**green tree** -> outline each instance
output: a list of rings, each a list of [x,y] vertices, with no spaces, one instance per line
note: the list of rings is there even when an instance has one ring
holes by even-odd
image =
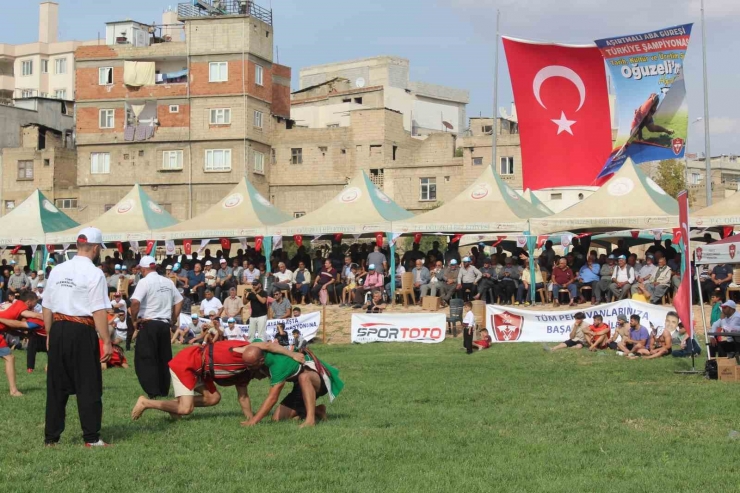
[[[685,173],[685,169],[683,163],[675,159],[667,159],[659,161],[655,179],[656,183],[669,195],[676,198],[681,191],[687,188]],[[689,203],[693,201],[690,193],[689,195]]]

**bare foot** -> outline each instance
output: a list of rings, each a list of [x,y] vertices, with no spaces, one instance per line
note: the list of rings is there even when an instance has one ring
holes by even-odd
[[[314,427],[315,425],[315,421],[309,421],[307,420],[298,428]]]
[[[325,421],[328,419],[327,416],[326,406],[322,404],[316,407],[316,417],[321,421]]]
[[[130,368],[129,367],[128,363],[122,363],[122,368],[126,369]]]
[[[14,397],[19,397],[24,395],[19,391],[16,389],[15,391],[11,391],[10,394],[10,395]]]
[[[144,402],[146,397],[140,396],[137,401],[136,405],[134,407],[131,413],[131,417],[133,421],[138,420],[146,409]]]
[[[169,413],[170,417],[174,420],[178,420],[182,419],[182,416],[176,413]]]

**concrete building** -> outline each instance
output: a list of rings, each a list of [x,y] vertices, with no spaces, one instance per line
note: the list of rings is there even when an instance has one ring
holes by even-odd
[[[80,202],[85,208],[83,221],[97,217],[124,195],[135,182],[141,184],[151,196],[178,219],[186,219],[206,210],[245,175],[266,197],[269,193],[271,142],[274,125],[290,117],[290,68],[273,63],[272,13],[253,2],[221,2],[218,10],[210,2],[180,3],[177,12],[179,27],[166,18],[161,27],[128,21],[110,23],[114,35],[101,46],[88,46],[77,49],[77,183],[80,188]]]
[[[422,82],[409,81],[409,60],[391,56],[374,57],[302,68],[299,75],[300,89],[292,95],[291,116],[299,126],[314,128],[330,126],[345,126],[347,122],[347,111],[354,109],[388,108],[400,112],[403,116],[403,127],[415,137],[436,132],[460,132],[466,125],[466,106],[469,101],[469,91]]]
[[[74,52],[79,46],[97,44],[97,41],[58,41],[58,18],[59,4],[54,2],[41,2],[39,10],[38,42],[16,45],[0,43],[0,104],[7,104],[14,98],[40,97],[73,100],[75,83]]]
[[[711,157],[711,179],[713,204],[740,190],[740,159],[735,155],[721,155]],[[706,158],[686,159],[686,182],[689,188],[693,202],[693,209],[698,209],[706,206]]]

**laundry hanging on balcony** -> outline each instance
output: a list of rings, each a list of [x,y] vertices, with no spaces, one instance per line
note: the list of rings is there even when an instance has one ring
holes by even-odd
[[[146,62],[124,61],[124,84],[133,87],[138,87],[150,85],[155,85],[155,62]]]

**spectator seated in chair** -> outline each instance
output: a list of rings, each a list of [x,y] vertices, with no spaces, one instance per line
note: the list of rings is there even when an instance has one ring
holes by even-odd
[[[353,308],[362,308],[365,299],[365,295],[370,292],[377,291],[382,296],[382,290],[384,278],[382,274],[376,270],[376,266],[373,264],[368,265],[368,273],[365,277],[363,284],[355,288],[353,292],[354,303]]]
[[[288,270],[284,262],[278,262],[278,272],[267,274],[273,278],[272,287],[272,292],[281,291],[291,291],[292,287],[293,277],[292,271]]]
[[[477,291],[477,285],[482,276],[481,272],[473,265],[472,266],[470,257],[464,257],[462,260],[462,266],[459,270],[457,278],[457,284],[456,289],[462,299],[468,301],[473,298],[473,297]]]
[[[498,282],[494,287],[496,295],[499,299],[499,303],[502,305],[512,305],[512,299],[517,292],[521,271],[518,265],[515,264],[514,257],[506,257],[503,267],[498,272]]]
[[[337,271],[332,266],[331,260],[327,259],[324,262],[324,266],[314,280],[314,284],[312,290],[312,297],[315,304],[320,304],[320,297],[319,295],[321,291],[326,291],[328,296],[327,288],[336,282]]]
[[[232,268],[228,266],[228,261],[224,258],[220,258],[220,267],[217,273],[215,291],[215,296],[222,300],[226,297],[229,290],[232,286],[236,286],[234,279],[234,272]]]
[[[522,303],[526,306],[531,305],[531,295],[530,291],[531,273],[529,267],[529,254],[523,251],[520,255],[520,260],[526,264],[521,276],[521,280],[517,292],[517,299],[516,304],[518,305]],[[535,292],[544,288],[544,283],[541,269],[538,263],[534,262],[535,274]],[[545,303],[546,299],[542,299],[540,302]]]
[[[610,290],[616,299],[620,300],[626,296],[631,292],[631,287],[635,280],[635,272],[633,267],[627,264],[626,257],[627,256],[621,255],[618,258],[618,265],[616,266],[612,275],[612,281],[610,285]]]
[[[429,275],[429,282],[426,284],[422,284],[420,288],[420,299],[429,295],[434,297],[437,296],[438,289],[444,284],[444,280],[443,273],[444,269],[442,261],[436,260],[433,268],[428,269]]]
[[[242,311],[244,307],[242,298],[236,296],[236,287],[231,287],[226,298],[223,302],[223,307],[222,318],[234,318],[238,324],[243,324],[242,315]]]
[[[198,298],[193,301],[200,301],[204,299],[205,293],[205,276],[201,269],[200,263],[195,263],[193,269],[187,273],[187,284],[185,287],[186,293],[192,297],[194,295]]]
[[[592,305],[595,304],[595,300],[596,286],[600,280],[600,276],[601,266],[598,264],[593,256],[589,255],[585,264],[580,269],[578,274],[579,288],[590,287],[591,289],[591,301]],[[581,302],[585,303],[587,300],[583,298],[583,295],[581,291]]]
[[[646,260],[645,264],[639,270],[635,269],[635,282],[631,288],[631,294],[636,294],[641,292],[639,288],[641,283],[647,282],[650,280],[657,268],[655,263],[654,256],[650,254],[646,255]]]
[[[289,300],[283,296],[283,292],[277,289],[273,294],[273,300],[269,307],[269,319],[283,319],[290,318],[291,314],[291,305]]]
[[[298,267],[293,273],[293,295],[295,303],[305,304],[311,288],[311,274],[307,268],[305,262],[301,260],[298,263]]]
[[[474,298],[474,299],[478,300],[482,298],[486,302],[486,297],[489,291],[493,291],[493,295],[495,298],[495,288],[497,281],[497,269],[493,266],[489,257],[484,257],[482,264],[483,266],[480,268],[481,278],[478,284],[478,291]]]
[[[381,291],[377,290],[373,290],[371,299],[368,302],[361,306],[367,313],[382,313],[386,306],[385,302],[383,300]]]
[[[577,293],[576,279],[572,270],[568,267],[566,258],[560,258],[557,267],[553,268],[552,279],[552,291],[553,303],[555,307],[560,306],[559,297],[559,293],[560,289],[567,289],[569,294],[570,306],[574,306]]]
[[[414,286],[414,290],[418,292],[419,294],[418,304],[421,304],[421,294],[424,290],[424,286],[428,285],[431,279],[430,272],[428,268],[424,266],[424,258],[418,258],[415,262],[415,267],[411,270]]]
[[[657,304],[661,303],[663,297],[670,287],[672,274],[671,270],[666,264],[666,259],[661,256],[659,260],[659,266],[653,270],[650,276],[646,279],[639,278],[639,285],[637,282],[632,288],[632,294],[641,293],[653,304]],[[650,257],[647,262],[651,262]],[[646,265],[641,272],[645,270]]]
[[[732,283],[733,273],[733,268],[727,264],[717,264],[711,271],[709,278],[703,281],[701,285],[704,299],[708,299],[711,292],[718,288],[720,288],[722,299],[725,299],[726,291],[727,287]]]
[[[352,291],[357,287],[357,278],[358,268],[357,264],[352,263],[348,273],[342,277],[343,281],[341,296],[341,300],[340,307],[351,306]]]
[[[405,267],[400,262],[397,254],[395,257],[396,264],[395,281],[395,285],[396,289],[401,288],[402,277],[406,272]],[[391,285],[390,280],[385,286],[385,293],[391,293]]]
[[[593,286],[594,290],[595,305],[597,305],[604,301],[604,297],[607,297],[606,301],[608,301],[608,297],[610,293],[610,288],[615,267],[616,259],[614,255],[610,254],[605,261],[600,267],[600,280]]]
[[[711,332],[739,332],[738,337],[740,337],[740,314],[736,309],[736,302],[729,300],[721,304],[722,317],[713,324],[711,328]],[[718,356],[723,357],[734,355],[735,347],[733,341],[734,337],[719,337],[711,336],[709,350],[712,357]]]

